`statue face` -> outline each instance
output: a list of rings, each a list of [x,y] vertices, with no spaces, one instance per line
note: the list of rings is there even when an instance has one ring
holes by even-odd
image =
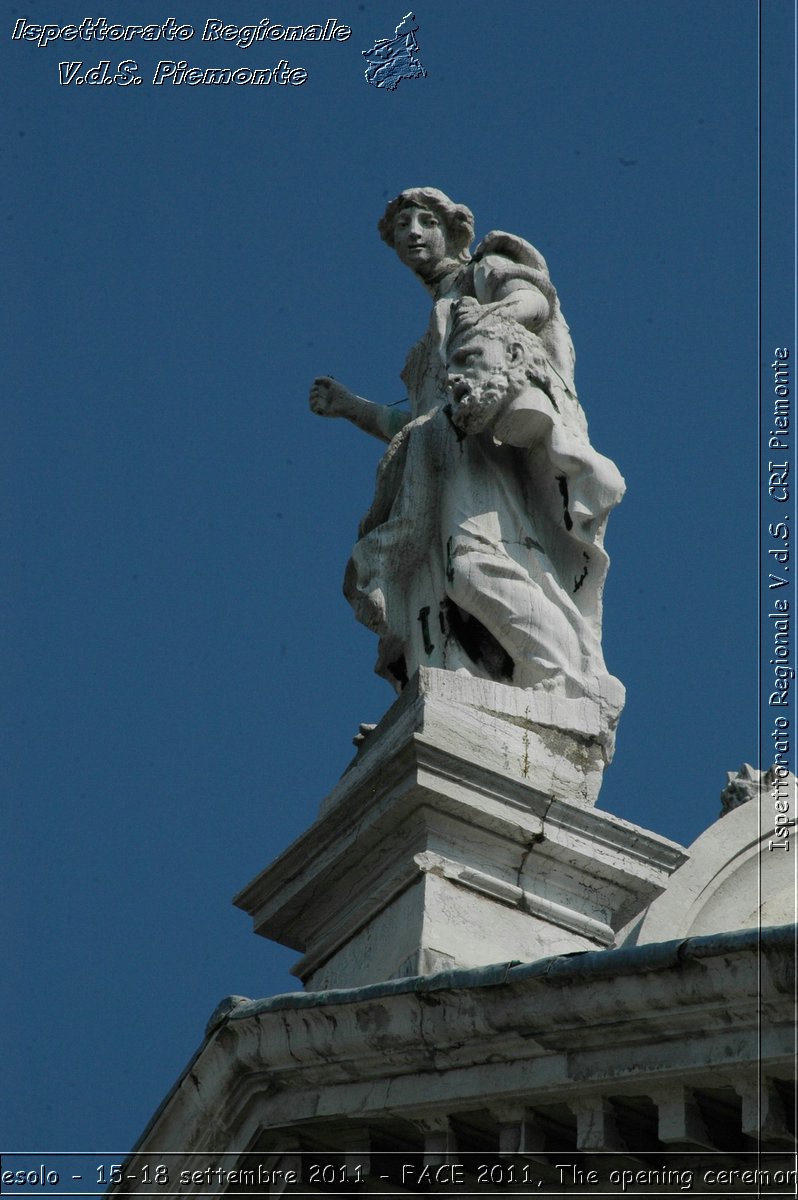
[[[508,348],[502,339],[495,337],[488,337],[476,331],[471,331],[454,340],[450,347],[447,358],[447,387],[450,395],[451,417],[453,423],[466,434],[480,433],[491,426],[518,390]]]
[[[423,276],[426,272],[438,266],[447,256],[447,246],[445,229],[441,221],[432,211],[421,207],[411,206],[400,210],[394,220],[393,233],[395,250],[401,261],[415,272]]]

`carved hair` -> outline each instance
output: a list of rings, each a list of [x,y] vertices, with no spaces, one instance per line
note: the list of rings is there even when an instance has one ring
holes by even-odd
[[[394,231],[394,222],[399,212],[408,207],[418,207],[426,209],[440,219],[444,227],[448,249],[463,263],[469,260],[468,248],[474,237],[474,216],[466,206],[456,204],[440,190],[433,188],[413,188],[405,190],[389,203],[378,225],[380,236],[391,248],[395,248]]]
[[[465,297],[453,305],[449,320],[448,330],[440,350],[445,365],[456,342],[473,334],[501,341],[507,349],[517,343],[523,350],[523,361],[515,369],[532,384],[543,389],[549,396],[562,421],[576,434],[587,438],[587,426],[584,414],[578,401],[565,385],[552,365],[546,346],[539,336],[528,330],[508,314],[481,306],[474,298]]]

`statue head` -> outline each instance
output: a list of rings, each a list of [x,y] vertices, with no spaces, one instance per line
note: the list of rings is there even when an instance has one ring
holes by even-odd
[[[539,339],[514,320],[493,310],[485,310],[474,298],[464,298],[453,307],[450,328],[444,347],[452,423],[465,434],[476,434],[492,428],[511,403],[531,388],[547,388],[549,383],[544,354]]]
[[[473,215],[467,207],[453,203],[443,192],[433,188],[408,188],[389,203],[378,225],[381,238],[396,251],[402,261],[423,278],[444,263],[455,265],[469,261],[468,248],[474,236]]]

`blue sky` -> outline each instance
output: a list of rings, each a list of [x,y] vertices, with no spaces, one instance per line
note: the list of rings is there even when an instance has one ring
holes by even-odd
[[[545,254],[577,347],[577,384],[596,448],[618,463],[629,489],[606,535],[612,562],[605,597],[605,659],[629,693],[599,806],[686,844],[715,819],[727,771],[757,760],[757,67],[757,6],[754,0],[520,0],[417,3],[419,56],[429,74],[390,93],[365,85],[361,51],[390,34],[407,9],[382,3],[189,5],[118,2],[104,12],[119,22],[190,22],[198,31],[191,41],[124,48],[11,41],[19,16],[65,24],[101,14],[68,2],[7,9],[0,32],[4,48],[6,321],[13,402],[6,415],[6,778],[4,912],[1,1140],[10,1149],[124,1149],[132,1143],[199,1043],[208,1015],[226,993],[258,996],[293,990],[292,953],[255,937],[230,898],[306,827],[349,760],[358,722],[379,719],[393,694],[372,672],[376,640],[355,623],[340,586],[358,520],[369,503],[380,446],[349,426],[311,416],[305,397],[315,374],[332,374],[372,400],[400,400],[402,360],[427,323],[428,298],[375,232],[386,201],[406,186],[435,185],[474,210],[478,237],[497,227],[525,236]],[[282,56],[309,73],[298,88],[152,86],[157,61],[183,58],[192,66],[270,67]],[[265,16],[295,25],[336,17],[354,30],[348,42],[237,46],[199,40],[206,18],[255,24]],[[144,82],[130,87],[58,85],[58,61],[136,58]]]

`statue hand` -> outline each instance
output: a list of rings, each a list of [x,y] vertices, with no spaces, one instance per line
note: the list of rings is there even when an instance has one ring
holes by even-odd
[[[312,412],[327,417],[343,417],[365,432],[388,443],[393,436],[409,418],[409,414],[398,414],[394,409],[373,403],[355,394],[331,377],[322,376],[315,379],[310,391],[309,402]]]
[[[492,306],[488,305],[483,305],[475,297],[465,296],[455,302],[455,309],[458,314],[476,313],[477,310],[488,309]]]
[[[329,417],[345,417],[351,415],[351,401],[354,395],[335,380],[329,377],[318,377],[314,381],[310,391],[309,404],[312,411],[317,414]]]

